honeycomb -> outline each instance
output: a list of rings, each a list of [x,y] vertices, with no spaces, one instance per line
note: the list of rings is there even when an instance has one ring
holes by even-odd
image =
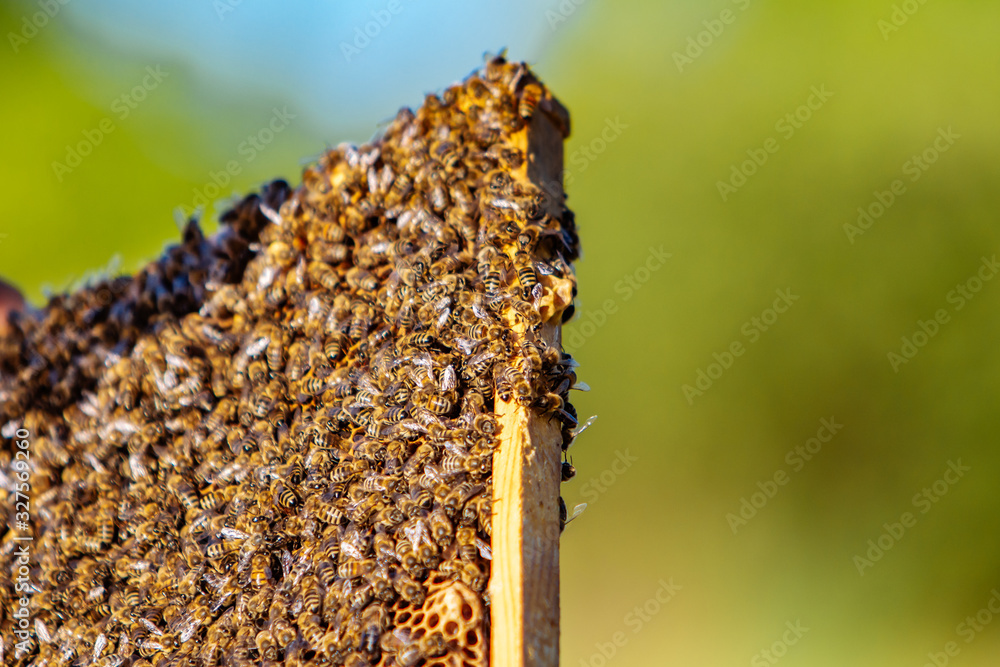
[[[412,608],[407,601],[397,602],[394,620],[395,629],[382,640],[388,648],[378,666],[383,667],[411,664],[412,656],[422,655],[426,660],[425,667],[471,667],[487,664],[489,631],[485,623],[484,607],[479,595],[459,581],[454,581],[440,575],[436,575],[427,581],[428,596],[420,607]]]
[[[110,279],[53,299],[37,312],[15,314],[0,342],[0,478],[4,524],[0,547],[0,663],[7,665],[85,665],[154,667],[169,665],[485,665],[489,656],[489,604],[485,589],[491,573],[492,456],[498,442],[497,401],[513,401],[560,425],[565,451],[577,419],[567,395],[576,382],[572,357],[542,340],[541,328],[570,315],[579,237],[560,189],[541,189],[526,177],[534,159],[523,140],[528,123],[557,104],[526,66],[495,57],[463,81],[427,98],[416,112],[403,108],[378,138],[360,146],[338,145],[304,171],[300,188],[276,180],[221,215],[219,234],[206,238],[193,218],[179,243],[135,275]]]

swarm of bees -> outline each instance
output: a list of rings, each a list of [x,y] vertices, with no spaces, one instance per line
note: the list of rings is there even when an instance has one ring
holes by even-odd
[[[31,549],[30,642],[15,647],[15,541],[13,446],[0,452],[5,534],[0,542],[0,662],[6,665],[82,665],[160,667],[167,665],[481,665],[487,660],[492,490],[491,462],[501,426],[493,413],[497,400],[514,401],[561,423],[565,450],[577,421],[567,393],[576,384],[575,361],[540,338],[541,326],[569,314],[539,308],[551,280],[570,280],[579,245],[573,217],[562,201],[522,177],[529,155],[511,139],[539,113],[548,93],[526,67],[495,57],[467,79],[427,98],[417,113],[404,108],[377,139],[359,147],[339,145],[306,170],[299,190],[277,180],[223,214],[219,234],[206,239],[192,219],[181,243],[134,277],[117,278],[53,300],[39,313],[15,319],[11,334],[0,340],[0,432],[9,439],[18,428],[30,431]]]

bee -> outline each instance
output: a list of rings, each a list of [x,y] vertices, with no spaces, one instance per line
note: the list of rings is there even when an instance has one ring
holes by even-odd
[[[319,613],[322,605],[322,591],[317,580],[313,577],[307,577],[301,582],[302,594],[302,601],[305,608],[315,613]]]
[[[353,590],[348,599],[348,603],[351,611],[358,612],[370,603],[374,597],[374,591],[373,586],[369,583],[365,583]]]
[[[393,582],[393,586],[402,598],[413,605],[421,605],[424,601],[426,594],[426,590],[416,581],[408,575],[400,572]]]
[[[338,654],[338,648],[340,644],[340,633],[336,631],[328,631],[323,635],[317,648],[320,654],[330,658]],[[369,663],[363,663],[366,665]]]
[[[328,589],[334,585],[337,579],[337,572],[332,560],[327,560],[319,563],[316,568],[316,574],[319,579]]]
[[[561,465],[561,481],[564,482],[570,481],[576,474],[576,470],[574,466],[568,461],[563,461]]]
[[[471,499],[484,490],[484,486],[465,481],[451,489],[445,499],[443,505],[445,511],[449,516],[454,516],[460,512]]]
[[[408,195],[412,189],[413,185],[413,180],[407,173],[400,173],[395,179],[391,187],[385,197],[385,204],[387,208],[391,208],[401,203],[404,197]]]
[[[486,535],[491,535],[492,525],[492,499],[490,493],[483,493],[466,503],[465,507],[462,514],[462,523],[468,525],[473,525],[478,522],[480,528]]]
[[[468,562],[474,562],[478,551],[476,540],[476,532],[474,528],[467,526],[460,526],[456,531],[455,538],[458,548],[459,555],[462,560]]]
[[[266,351],[266,359],[268,367],[271,373],[276,375],[280,373],[284,365],[283,356],[283,338],[281,333],[276,327],[272,327],[268,332],[267,337],[269,341]]]
[[[311,376],[304,381],[301,386],[306,395],[317,396],[323,393],[328,388],[330,383],[327,379],[317,376]]]
[[[487,190],[491,195],[505,197],[514,195],[514,183],[507,171],[502,169],[496,169],[484,175],[483,182]]]
[[[430,531],[433,538],[436,543],[443,547],[451,543],[453,538],[453,527],[445,512],[441,509],[435,509],[429,516]]]
[[[501,335],[501,328],[493,323],[476,321],[469,329],[468,333],[471,338],[478,340],[493,340],[498,339]],[[466,313],[471,313],[471,310],[467,310]]]
[[[442,177],[438,176],[429,180],[430,188],[427,194],[428,201],[435,212],[440,213],[446,209],[449,203],[447,187]]]
[[[277,309],[281,305],[284,303],[287,298],[287,292],[284,286],[280,283],[276,283],[265,291],[263,302],[266,307],[271,310]]]
[[[411,330],[416,323],[415,314],[412,304],[406,303],[401,306],[396,315],[396,324],[400,329],[407,330]]]
[[[481,414],[476,416],[473,422],[473,428],[480,433],[491,437],[497,434],[498,426],[497,422],[491,415]]]
[[[191,485],[182,477],[178,475],[171,475],[167,481],[167,488],[180,502],[186,509],[193,509],[199,506],[199,499],[197,493]],[[110,538],[106,541],[110,542]]]
[[[417,514],[421,509],[414,500],[413,498],[406,494],[396,494],[394,497],[394,502],[399,510],[407,517],[411,518]]]
[[[373,292],[377,290],[379,285],[377,278],[367,271],[358,267],[353,267],[347,271],[345,278],[348,284],[352,289]]]
[[[379,641],[383,633],[389,626],[390,621],[389,612],[381,605],[376,604],[365,609],[362,614],[362,636],[361,649],[367,653],[373,654],[379,645]]]
[[[533,116],[536,109],[543,94],[543,88],[538,84],[533,82],[526,85],[521,92],[521,95],[518,106],[518,113],[521,118],[528,120]]]
[[[295,382],[300,380],[305,374],[308,369],[308,348],[302,341],[296,341],[289,347],[289,356],[286,368],[286,374],[289,380]]]
[[[376,528],[393,529],[405,520],[405,517],[399,509],[393,505],[388,505],[377,513],[373,522]]]
[[[539,237],[539,227],[532,225],[528,225],[519,231],[516,239],[518,251],[530,252],[534,249]]]
[[[350,504],[347,509],[350,520],[360,525],[366,524],[375,511],[379,501],[376,496],[367,496],[359,500]]]
[[[337,265],[346,260],[349,253],[348,247],[340,243],[331,242],[324,239],[316,239],[307,247],[307,255],[312,261],[307,267],[317,262],[324,263],[328,265]],[[318,282],[322,285],[323,283],[314,274],[310,272],[310,278]]]
[[[511,400],[514,384],[520,378],[514,366],[507,365],[498,368],[495,372],[496,396],[506,402]]]
[[[330,265],[322,261],[313,261],[308,264],[307,271],[311,279],[318,285],[331,292],[335,290],[340,281],[338,274]]]
[[[130,375],[124,377],[120,385],[117,399],[118,403],[128,411],[134,410],[136,406],[136,401],[140,391],[140,387],[139,378]]]
[[[427,398],[427,408],[436,415],[446,415],[451,412],[454,406],[453,402],[446,395],[438,394],[430,394]]]
[[[405,477],[413,477],[417,472],[434,454],[434,448],[430,444],[424,443],[417,447],[417,448],[407,461],[402,472]]]
[[[499,292],[501,286],[503,273],[505,269],[505,265],[499,254],[494,261],[490,263],[487,271],[483,276],[484,284],[488,293],[495,294]]]
[[[529,301],[521,301],[515,300],[512,305],[520,320],[526,324],[529,328],[535,326],[541,322],[540,316],[536,308]],[[537,284],[529,291],[538,290]]]
[[[270,631],[277,646],[282,650],[286,649],[296,638],[297,634],[295,630],[288,621],[280,616],[278,616],[270,623]]]
[[[433,335],[427,332],[419,332],[408,335],[401,340],[400,347],[405,350],[408,348],[427,348],[435,342],[435,339]]]
[[[239,550],[239,546],[226,541],[220,541],[210,544],[206,549],[205,556],[210,560],[219,560],[230,554]]]
[[[408,417],[408,411],[403,407],[394,406],[387,408],[380,413],[380,418],[386,422],[391,423],[395,423]]]
[[[347,579],[352,579],[364,576],[370,573],[376,566],[376,562],[371,559],[353,559],[349,560],[345,560],[338,565],[337,570],[338,576]]]
[[[357,303],[352,309],[352,317],[350,324],[348,335],[355,340],[359,340],[370,331],[374,312],[371,306],[361,303]]]
[[[505,168],[512,171],[520,169],[524,163],[524,153],[520,150],[516,148],[512,148],[498,143],[491,147],[488,153],[495,159]]]
[[[336,333],[329,336],[324,343],[323,351],[327,358],[332,362],[336,361],[340,356],[343,350],[343,339],[339,333]]]
[[[403,567],[410,575],[419,579],[422,572],[423,568],[410,540],[404,537],[397,540],[395,550],[397,559]]]
[[[530,295],[532,290],[538,283],[537,278],[530,255],[526,250],[519,250],[515,253],[513,262],[518,279],[526,296]]]
[[[396,474],[397,470],[402,468],[403,462],[407,456],[407,446],[400,440],[391,440],[386,444],[384,469],[388,473]]]
[[[253,385],[262,385],[267,381],[269,373],[265,360],[260,359],[251,360],[247,370],[247,377]]]
[[[526,405],[530,402],[531,394],[531,387],[526,378],[522,375],[519,374],[515,376],[512,388],[515,397],[520,405]]]
[[[354,479],[364,473],[369,469],[369,465],[366,461],[354,459],[345,459],[334,470],[331,476],[331,482],[335,483],[345,483]]]
[[[373,547],[375,556],[378,563],[384,563],[396,561],[395,545],[392,538],[389,534],[382,532],[377,532],[373,538]]]
[[[475,564],[471,562],[466,562],[460,573],[460,578],[463,583],[476,592],[481,592],[485,587],[487,582],[487,578],[479,567]]]
[[[560,395],[552,393],[547,393],[535,399],[533,406],[543,415],[551,415],[563,409],[565,403]]]
[[[96,538],[103,546],[111,545],[114,535],[115,528],[113,515],[109,510],[99,514],[96,523]]]
[[[272,573],[269,562],[269,558],[262,553],[257,553],[252,556],[251,561],[250,580],[253,585],[258,588],[264,585],[272,579]]]
[[[256,634],[255,642],[257,649],[261,658],[268,661],[277,661],[278,649],[271,632],[267,630],[262,630]]]
[[[418,641],[419,650],[421,655],[427,658],[432,658],[442,656],[446,654],[448,650],[448,645],[442,633],[440,631],[433,632],[422,637]]]
[[[277,482],[273,491],[277,506],[286,512],[292,512],[298,509],[301,505],[301,500],[298,494],[292,487],[281,482]]]
[[[433,507],[434,501],[434,496],[428,489],[420,487],[411,488],[411,496],[417,508],[428,511]]]
[[[325,523],[338,526],[345,517],[345,515],[341,508],[334,502],[325,502],[321,500],[319,496],[314,495],[309,498],[306,503],[306,510],[308,514],[317,518]]]

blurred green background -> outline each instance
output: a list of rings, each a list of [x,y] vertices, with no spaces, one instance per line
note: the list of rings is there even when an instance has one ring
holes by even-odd
[[[482,51],[509,46],[511,57],[530,61],[574,115],[565,178],[584,244],[577,318],[564,335],[592,391],[574,398],[580,416],[601,416],[570,450],[579,476],[563,488],[568,504],[590,503],[562,539],[562,662],[566,665],[995,665],[1000,651],[1000,592],[999,392],[1000,280],[991,280],[1000,205],[1000,4],[977,2],[623,2],[409,3],[356,55],[340,46],[387,4],[180,2],[140,9],[122,1],[58,4],[59,11],[21,42],[43,3],[6,3],[1,10],[0,85],[5,209],[0,221],[0,272],[40,303],[44,285],[59,291],[120,255],[124,271],[141,266],[177,235],[174,212],[209,191],[208,217],[231,196],[279,175],[295,182],[303,164],[331,144],[369,139],[379,122],[480,65]],[[69,173],[52,166],[104,122],[114,127]],[[269,124],[277,109],[297,116],[258,149],[244,142]],[[209,188],[232,160],[240,171],[216,191]]]

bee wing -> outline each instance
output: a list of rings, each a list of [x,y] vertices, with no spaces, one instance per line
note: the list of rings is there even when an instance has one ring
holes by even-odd
[[[458,349],[466,356],[470,355],[479,345],[482,341],[476,341],[463,336],[456,336],[453,341]]]
[[[584,432],[588,428],[595,422],[598,416],[594,415],[589,418],[581,425],[578,426],[571,431],[571,433],[574,439]]]
[[[266,336],[261,336],[248,345],[245,352],[246,356],[250,358],[258,357],[267,347],[270,343],[270,337]]]
[[[52,638],[45,623],[40,619],[35,618],[34,624],[36,635],[40,643],[51,643]]]
[[[480,554],[484,559],[488,560],[492,560],[492,553],[490,545],[477,536],[475,541],[478,550]]]
[[[566,521],[567,525],[575,519],[579,517],[584,512],[587,507],[587,503],[582,503],[575,506],[572,514]]]
[[[440,389],[444,392],[452,392],[457,386],[457,379],[455,370],[453,366],[449,364],[441,373],[439,384]]]
[[[249,537],[249,534],[233,528],[227,527],[223,527],[219,534],[220,537],[224,540],[244,540]]]

